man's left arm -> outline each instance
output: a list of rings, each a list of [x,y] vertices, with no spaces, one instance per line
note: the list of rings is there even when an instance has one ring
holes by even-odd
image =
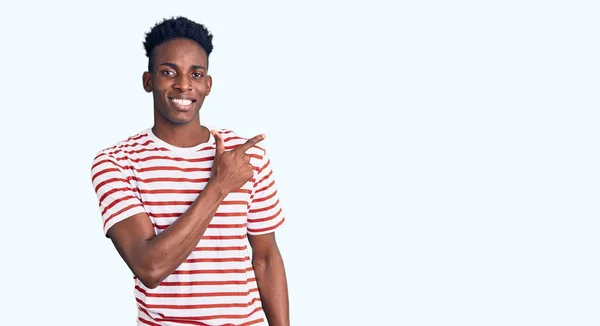
[[[275,233],[284,224],[285,220],[278,193],[270,160],[265,150],[256,145],[254,151],[256,171],[254,182],[254,192],[249,207],[247,218],[247,231],[249,243],[252,248],[252,261],[262,305],[267,319],[270,326],[290,326],[287,280],[282,257],[275,239]]]
[[[249,242],[252,248],[252,261],[263,309],[270,326],[289,326],[289,303],[287,281],[283,260],[275,239],[275,234],[271,233],[259,235],[248,235]]]

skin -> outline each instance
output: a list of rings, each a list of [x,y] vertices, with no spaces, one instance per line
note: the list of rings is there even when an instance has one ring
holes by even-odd
[[[233,150],[225,151],[223,137],[215,131],[210,131],[200,123],[199,112],[206,96],[210,94],[213,79],[207,72],[208,58],[204,50],[195,42],[185,39],[174,39],[156,47],[153,54],[154,64],[152,71],[143,73],[143,88],[154,96],[154,120],[153,133],[164,141],[179,147],[191,147],[208,141],[210,132],[214,135],[217,146],[211,177],[204,189],[187,211],[157,236],[150,219],[146,213],[139,213],[116,224],[107,232],[120,255],[131,270],[146,287],[155,288],[189,256],[200,240],[220,204],[229,193],[238,189],[253,177],[252,165],[246,151],[264,139],[265,135],[257,135]],[[253,251],[253,263],[262,304],[270,326],[289,326],[288,294],[285,270],[274,233],[264,235],[247,235]],[[172,98],[193,100],[192,106],[182,109],[173,102]]]

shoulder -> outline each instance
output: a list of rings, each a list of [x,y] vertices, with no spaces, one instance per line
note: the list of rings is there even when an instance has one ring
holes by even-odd
[[[100,160],[104,160],[108,159],[113,160],[123,160],[128,159],[130,155],[144,150],[149,147],[155,145],[147,129],[146,129],[119,141],[111,145],[101,149],[96,152],[96,155],[93,160],[95,165]]]

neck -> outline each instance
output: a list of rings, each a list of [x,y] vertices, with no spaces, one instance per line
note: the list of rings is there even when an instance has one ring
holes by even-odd
[[[171,124],[167,125],[155,122],[152,131],[154,135],[165,142],[174,146],[183,148],[195,146],[208,141],[210,134],[209,129],[201,125],[199,120],[182,125]]]

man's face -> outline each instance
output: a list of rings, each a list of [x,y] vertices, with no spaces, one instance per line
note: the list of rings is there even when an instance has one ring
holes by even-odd
[[[212,84],[212,78],[207,74],[208,60],[206,53],[196,42],[186,39],[173,39],[158,46],[154,49],[153,58],[153,71],[143,73],[143,85],[145,90],[153,94],[156,123],[186,124],[194,120],[197,116],[205,98],[210,92]]]

